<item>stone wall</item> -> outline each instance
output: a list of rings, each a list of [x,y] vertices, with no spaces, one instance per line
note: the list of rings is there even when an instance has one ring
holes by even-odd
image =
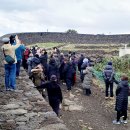
[[[24,43],[29,43],[27,44],[35,43],[50,42],[67,43],[82,43],[95,44],[95,43],[97,44],[102,43],[100,44],[115,43],[129,43],[130,41],[130,34],[118,35],[101,35],[97,34],[99,35],[83,34],[76,34],[64,33],[48,32],[38,32],[34,33],[18,33],[18,34],[20,38],[21,39],[22,39]]]
[[[2,77],[0,84],[0,130],[68,130],[61,119],[58,118],[49,105],[41,95],[36,89],[31,81],[32,80],[29,80],[26,72],[21,68],[22,69],[21,72],[22,79],[17,79],[17,89],[15,92],[9,91],[2,91],[2,86],[4,90],[4,88],[2,84],[4,84],[3,80],[4,78],[3,74],[4,68],[2,67],[0,71],[0,77]]]

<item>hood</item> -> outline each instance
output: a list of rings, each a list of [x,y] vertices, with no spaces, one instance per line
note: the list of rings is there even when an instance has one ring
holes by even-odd
[[[33,62],[38,65],[39,63],[40,65],[40,60],[38,58],[34,57],[32,60],[32,62]]]
[[[55,59],[50,59],[49,64],[54,65],[55,65]]]
[[[122,80],[121,83],[124,87],[128,86],[128,80]]]
[[[110,65],[106,65],[105,70],[112,70],[114,68]]]

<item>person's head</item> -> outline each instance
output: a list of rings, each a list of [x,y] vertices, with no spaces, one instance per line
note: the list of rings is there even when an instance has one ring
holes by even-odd
[[[35,54],[35,57],[39,59],[39,55],[37,54]]]
[[[64,53],[60,53],[61,56],[64,56]]]
[[[51,76],[50,80],[53,81],[57,81],[57,79],[56,75],[51,75]]]
[[[69,58],[67,57],[64,58],[64,63],[69,63]]]
[[[127,80],[128,82],[128,76],[126,74],[122,74],[121,79],[122,81]]]
[[[112,65],[112,62],[110,61],[109,60],[108,65]]]
[[[4,44],[8,44],[10,41],[11,40],[7,37],[6,37],[2,39],[2,41]]]
[[[33,57],[33,53],[31,53],[30,52],[29,57]]]
[[[88,63],[89,62],[87,58],[84,58],[83,61],[83,63]]]
[[[84,57],[83,53],[82,55],[81,53],[81,57]]]
[[[56,62],[54,58],[50,58],[49,64],[55,64]]]
[[[16,41],[15,40],[16,35],[11,35],[10,38],[10,44],[12,44]]]

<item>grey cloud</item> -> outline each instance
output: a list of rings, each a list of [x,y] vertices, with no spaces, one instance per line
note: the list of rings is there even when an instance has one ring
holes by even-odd
[[[36,0],[2,0],[0,6],[0,31],[4,33],[13,32],[45,31],[49,28],[49,31],[66,31],[66,30],[71,28],[76,30],[81,33],[108,33],[110,32],[115,33],[119,33],[130,32],[129,30],[130,26],[129,24],[130,20],[130,13],[129,15],[130,7],[129,9],[130,1],[128,0],[124,1],[120,0]]]

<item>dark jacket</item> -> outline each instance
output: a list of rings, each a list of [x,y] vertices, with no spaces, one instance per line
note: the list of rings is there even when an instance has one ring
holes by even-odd
[[[60,75],[60,79],[63,80],[64,80],[64,68],[65,64],[66,63],[62,62],[59,69]]]
[[[44,67],[44,64],[47,64],[48,57],[47,52],[43,54],[40,56],[41,65],[42,64]]]
[[[50,82],[46,82],[41,85],[42,86],[35,87],[38,88],[46,88],[47,90],[49,101],[50,105],[51,104],[56,102],[57,104],[57,102],[62,103],[62,98],[63,100],[61,89],[58,83],[54,81],[48,81]]]
[[[50,59],[50,60],[47,71],[48,75],[48,79],[50,79],[51,75],[57,75],[55,76],[59,78],[59,70],[54,59]]]
[[[84,56],[81,56],[78,61],[78,71],[81,71],[81,66],[83,62]]]
[[[40,61],[39,58],[35,57],[33,57],[31,61],[32,68],[36,67],[39,63],[40,65]]]
[[[68,64],[67,62],[64,66],[64,70],[63,71],[65,78],[66,79],[73,79],[74,75],[76,71],[72,63],[70,61]]]
[[[118,86],[116,90],[116,103],[115,110],[118,111],[126,111],[128,107],[128,92],[129,90],[128,81],[126,80],[122,81],[121,81]]]
[[[81,66],[81,70],[87,69],[85,68],[89,65],[87,64],[89,63],[83,62]]]
[[[114,80],[114,76],[115,74],[112,66],[110,65],[106,65],[106,66],[103,72],[103,77],[105,82],[113,82]]]
[[[48,63],[47,65],[48,56],[46,52],[45,54],[42,54],[39,59],[40,59],[40,61],[44,69],[44,73],[46,77],[47,75]]]

